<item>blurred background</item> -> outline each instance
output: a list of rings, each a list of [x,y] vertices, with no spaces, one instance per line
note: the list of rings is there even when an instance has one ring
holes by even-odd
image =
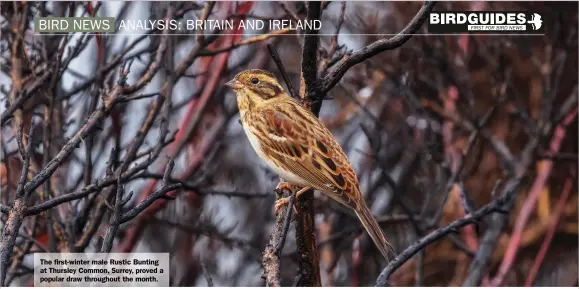
[[[222,85],[243,69],[262,68],[283,79],[266,45],[273,44],[295,88],[299,87],[304,36],[298,31],[261,31],[237,29],[200,35],[193,31],[172,35],[174,31],[122,31],[112,34],[35,35],[32,22],[34,16],[113,16],[119,19],[305,19],[309,6],[302,2],[124,2],[120,1],[60,2],[1,2],[1,164],[2,246],[6,286],[32,286],[33,252],[171,252],[171,286],[264,286],[262,254],[276,223],[273,208],[278,177],[258,160],[240,125],[234,93]],[[398,286],[522,285],[545,286],[577,286],[578,257],[577,124],[577,49],[578,7],[576,2],[440,2],[434,11],[548,11],[544,36],[427,35],[426,24],[405,44],[374,56],[354,66],[324,95],[320,118],[342,145],[357,173],[366,200],[398,254],[420,239],[508,193],[515,197],[497,212],[484,214],[477,222],[452,230],[411,257],[391,274],[388,283]],[[405,28],[424,4],[420,2],[347,2],[325,1],[321,4],[321,27],[317,57],[319,79],[324,79],[341,59],[378,40],[392,37]],[[322,286],[371,286],[388,262],[381,257],[352,213],[316,191],[314,203],[316,241]],[[295,235],[296,222],[292,222],[280,258],[280,284],[291,287],[301,269]],[[169,183],[183,186],[168,193],[175,199],[158,195]],[[23,217],[12,241],[6,236],[19,216]],[[28,208],[11,215],[17,200],[24,200]],[[171,158],[175,163],[169,178],[163,177]],[[134,206],[153,200],[140,212]],[[115,224],[111,219],[124,216]]]

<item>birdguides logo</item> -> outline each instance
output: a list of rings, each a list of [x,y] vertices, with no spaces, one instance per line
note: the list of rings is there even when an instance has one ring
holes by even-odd
[[[428,19],[428,29],[429,33],[446,34],[462,33],[483,34],[515,34],[531,34],[542,35],[545,33],[544,20],[544,13],[532,12],[500,12],[478,11],[467,11],[465,12],[430,12]]]

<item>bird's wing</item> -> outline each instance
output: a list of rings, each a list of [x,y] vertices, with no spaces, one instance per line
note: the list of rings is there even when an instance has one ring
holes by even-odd
[[[309,111],[303,107],[297,102],[290,99],[263,107],[257,108],[246,116],[250,118],[257,118],[253,120],[248,119],[249,123],[254,124],[251,128],[260,141],[262,152],[280,167],[292,173],[305,181],[312,187],[321,191],[337,201],[351,208],[358,208],[360,199],[359,186],[355,173],[343,151],[328,129]]]

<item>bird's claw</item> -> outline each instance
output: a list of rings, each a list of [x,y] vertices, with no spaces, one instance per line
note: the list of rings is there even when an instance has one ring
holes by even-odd
[[[277,213],[282,207],[286,206],[289,202],[290,197],[283,197],[285,198],[281,198],[277,200],[276,199],[275,206],[275,213]]]
[[[285,189],[291,191],[292,189],[292,185],[290,183],[286,182],[279,182],[275,190],[280,192]]]
[[[289,202],[291,197],[284,197],[277,200],[276,201],[274,207],[275,213],[276,215],[279,211],[281,209],[286,206]],[[297,209],[295,206],[295,202],[292,207],[293,207],[295,213],[297,214]]]

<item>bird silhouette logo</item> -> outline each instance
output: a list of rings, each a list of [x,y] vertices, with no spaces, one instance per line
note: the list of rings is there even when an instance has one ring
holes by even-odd
[[[530,20],[528,20],[527,23],[532,25],[533,30],[538,30],[541,28],[542,24],[541,16],[539,14],[535,13],[534,12]]]

